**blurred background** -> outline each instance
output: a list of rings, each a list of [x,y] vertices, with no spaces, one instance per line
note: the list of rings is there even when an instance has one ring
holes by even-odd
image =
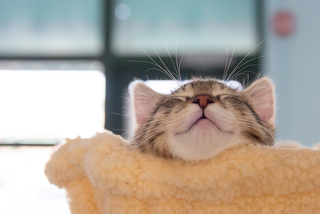
[[[300,142],[307,146],[320,142],[320,112],[318,108],[320,101],[320,78],[318,53],[320,49],[320,28],[318,24],[320,2],[316,0],[272,0],[268,1],[250,0],[182,0],[169,1],[113,0],[0,0],[0,202],[0,213],[69,213],[67,202],[63,191],[48,183],[43,173],[43,168],[53,146],[65,138],[88,137],[107,128],[118,134],[125,135],[124,99],[129,83],[135,78],[149,80],[149,84],[157,90],[167,90],[171,85],[170,78],[160,71],[160,66],[173,72],[180,69],[183,80],[194,76],[208,76],[222,78],[224,71],[234,79],[248,83],[261,74],[271,78],[275,82],[277,98],[277,141],[289,140]]]

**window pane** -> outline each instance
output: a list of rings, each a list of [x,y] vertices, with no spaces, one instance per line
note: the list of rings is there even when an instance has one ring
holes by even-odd
[[[178,53],[189,53],[193,54],[202,53],[225,53],[227,47],[231,53],[234,47],[235,54],[246,54],[254,48],[258,43],[256,23],[256,0],[203,0],[199,1],[189,0],[163,1],[151,0],[147,1],[137,0],[117,0],[115,6],[113,13],[114,21],[112,33],[112,52],[117,55],[145,55],[134,43],[138,45],[147,52],[152,55],[156,54],[154,48],[158,51],[160,55],[168,55],[165,42],[170,52],[175,53],[177,48]]]
[[[104,130],[105,77],[98,66],[88,64],[87,68],[92,68],[89,70],[78,70],[72,69],[72,64],[62,63],[60,68],[66,67],[58,70],[55,66],[60,63],[47,64],[47,69],[43,69],[47,63],[31,63],[27,66],[38,68],[38,70],[0,70],[0,143],[58,143],[62,139],[68,137],[72,138],[78,135],[85,137],[90,137],[96,132]],[[55,70],[49,70],[51,65]],[[22,64],[17,62],[16,67]]]
[[[30,214],[28,213],[37,214],[70,214],[64,189],[59,189],[55,186],[49,183],[48,179],[44,176],[44,166],[52,151],[52,147],[0,147],[0,199],[1,203],[0,210],[0,214],[23,214],[21,213]]]
[[[7,0],[1,1],[0,14],[0,54],[5,55],[97,55],[103,51],[102,24],[102,10],[103,12],[102,0],[27,0]]]

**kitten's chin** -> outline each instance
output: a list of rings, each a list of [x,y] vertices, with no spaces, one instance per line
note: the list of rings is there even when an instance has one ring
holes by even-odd
[[[234,134],[221,132],[214,124],[209,121],[203,120],[204,121],[199,121],[187,132],[183,134],[175,135],[171,135],[168,145],[170,151],[174,157],[181,158],[188,161],[199,161],[212,158],[217,155],[223,151],[241,143],[238,136],[237,138]],[[211,123],[210,125],[207,123]]]
[[[218,127],[211,121],[209,119],[203,118],[201,119],[198,120],[198,121],[194,123],[188,132],[192,132],[197,130],[201,132],[216,131],[220,131]]]
[[[203,133],[208,132],[212,132],[221,131],[212,121],[206,118],[200,118],[189,127],[185,130],[178,132],[175,133],[175,135],[182,135],[189,134],[193,132],[195,132],[199,133],[199,132]]]

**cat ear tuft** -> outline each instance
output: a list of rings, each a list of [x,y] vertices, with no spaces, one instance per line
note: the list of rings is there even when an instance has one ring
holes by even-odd
[[[132,87],[133,104],[134,108],[134,112],[137,125],[139,126],[145,123],[151,115],[154,108],[161,97],[165,95],[158,93],[149,87],[141,81],[135,83]]]
[[[272,81],[267,78],[262,78],[258,80],[257,80],[247,88],[244,92],[250,100],[253,109],[258,115],[262,120],[272,125],[275,121],[275,102],[274,87]]]

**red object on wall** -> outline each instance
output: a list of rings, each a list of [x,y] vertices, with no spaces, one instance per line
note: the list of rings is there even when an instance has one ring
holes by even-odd
[[[273,18],[273,27],[274,33],[278,36],[282,37],[286,37],[291,36],[294,31],[296,26],[295,19],[294,15],[289,11],[278,11],[280,12],[276,12]]]

